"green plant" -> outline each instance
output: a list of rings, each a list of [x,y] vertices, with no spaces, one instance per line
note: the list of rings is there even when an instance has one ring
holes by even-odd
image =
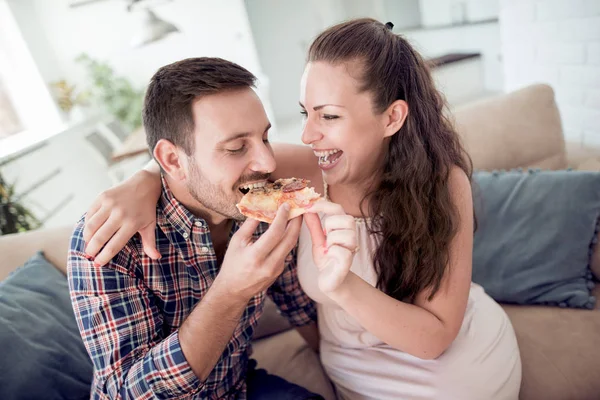
[[[21,203],[19,198],[15,192],[15,185],[7,183],[0,173],[0,235],[22,232],[35,229],[41,226],[41,222]]]
[[[132,130],[136,129],[142,125],[142,112],[144,91],[136,88],[124,77],[116,76],[112,67],[106,63],[95,60],[90,57],[86,54],[82,54],[76,58],[76,61],[85,65],[92,80],[93,86],[93,95],[101,101],[108,112],[118,120],[126,127]]]
[[[75,85],[71,85],[65,79],[54,82],[51,82],[51,86],[54,90],[58,105],[64,111],[68,113],[72,110],[74,106],[80,105],[81,106],[89,106],[89,98],[90,94],[89,91],[78,91]]]

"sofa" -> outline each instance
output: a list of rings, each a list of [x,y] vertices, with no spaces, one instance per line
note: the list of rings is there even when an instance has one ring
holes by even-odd
[[[510,169],[518,167],[556,170],[569,168],[592,170],[600,170],[600,150],[565,143],[559,114],[552,89],[548,85],[538,84],[510,93],[488,98],[452,110],[453,118],[476,168],[483,170]],[[591,400],[600,398],[600,300],[592,310],[544,306],[502,304],[514,326],[522,357],[523,375],[520,398],[524,400]],[[267,302],[254,339],[253,356],[261,367],[321,394],[327,399],[335,399],[334,391],[322,368],[317,354],[308,347],[299,334],[282,319],[271,302]],[[40,249],[56,268],[65,273],[67,250],[72,227],[65,226],[0,237],[0,280],[5,279],[9,273],[24,263]],[[593,251],[591,266],[597,279],[600,275],[600,251]],[[596,285],[591,292],[600,299],[600,286]]]

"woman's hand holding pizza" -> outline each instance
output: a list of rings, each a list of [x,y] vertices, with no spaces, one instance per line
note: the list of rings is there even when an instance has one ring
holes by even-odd
[[[303,216],[311,235],[312,243],[313,259],[319,271],[318,284],[321,291],[326,294],[334,292],[344,281],[350,270],[354,256],[358,248],[358,241],[355,218],[346,214],[340,205],[322,199],[312,205]],[[324,217],[322,222],[317,213],[323,213]]]

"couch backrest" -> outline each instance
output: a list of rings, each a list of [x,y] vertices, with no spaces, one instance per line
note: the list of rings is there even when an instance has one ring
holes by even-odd
[[[463,139],[464,144],[474,163],[474,168],[486,170],[536,167],[544,169],[562,169],[567,167],[565,143],[560,117],[552,88],[544,84],[536,84],[510,93],[485,99],[454,109],[453,114],[456,126]]]
[[[12,271],[23,264],[38,251],[43,251],[46,258],[61,271],[66,274],[67,255],[69,247],[69,242],[74,226],[66,226],[62,227],[41,229],[23,233],[0,236],[0,282]]]

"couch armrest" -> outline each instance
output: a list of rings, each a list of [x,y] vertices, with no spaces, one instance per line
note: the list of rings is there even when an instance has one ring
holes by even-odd
[[[578,143],[569,143],[568,141],[566,146],[568,167],[579,170],[585,170],[600,171],[600,147],[585,146]]]
[[[15,234],[11,234],[0,236],[0,281],[7,277],[11,272],[23,264],[38,251],[43,251],[46,258],[58,269],[64,274],[66,274],[66,265],[70,238],[73,232],[74,226],[64,226],[55,228],[43,228],[36,230]]]

